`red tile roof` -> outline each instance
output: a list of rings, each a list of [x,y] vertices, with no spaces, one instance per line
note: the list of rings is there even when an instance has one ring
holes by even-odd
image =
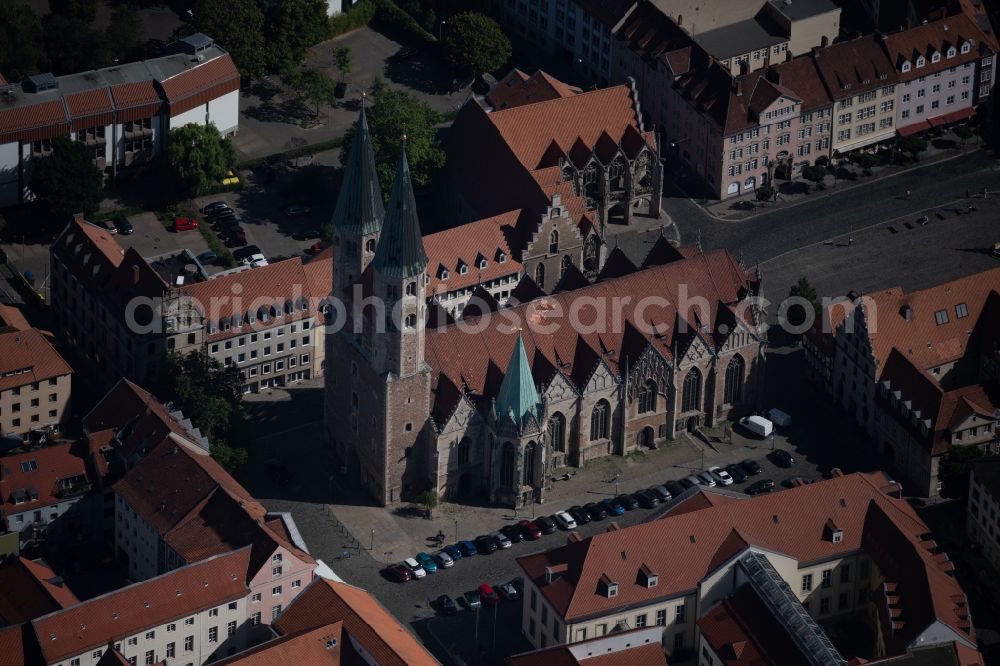
[[[154,116],[158,114],[163,104],[162,100],[153,81],[145,81],[113,85],[110,89],[120,121],[125,122]]]
[[[29,647],[31,639],[27,640],[25,635],[28,631],[27,625],[13,625],[0,628],[0,653],[4,658],[4,666],[28,666],[36,661],[31,658],[35,652]]]
[[[165,574],[86,601],[70,608],[36,619],[32,623],[44,656],[48,662],[57,662],[106,645],[114,639],[133,634],[246,596],[250,592],[245,583],[250,554],[249,547],[178,569]]]
[[[67,442],[15,455],[6,456],[0,459],[0,467],[3,473],[0,479],[0,497],[4,514],[8,515],[37,509],[59,503],[62,499],[59,481],[77,479],[81,483],[87,483],[87,471],[86,462],[79,452],[82,447]],[[15,505],[14,495],[24,493],[29,489],[33,489],[38,496],[35,500],[28,499]]]
[[[20,139],[29,140],[37,140],[51,138],[61,135],[68,134],[69,128],[64,105],[61,98],[56,98],[30,105],[20,106],[5,109],[0,105],[0,144],[16,141]]]
[[[676,68],[677,60],[671,58],[669,54],[692,48],[701,51],[701,47],[694,45],[688,33],[665,14],[657,8],[654,3],[639,3],[635,9],[625,20],[615,34],[616,39],[623,41],[627,49],[648,61],[663,58],[669,61],[675,75],[688,71],[686,67]]]
[[[529,76],[518,69],[514,69],[491,89],[486,99],[494,109],[502,109],[574,95],[583,92],[580,88],[566,84],[540,70]]]
[[[516,226],[523,211],[516,210],[496,216],[472,222],[422,237],[428,261],[427,272],[430,279],[426,289],[427,295],[470,287],[506,275],[522,272],[522,264],[514,258],[510,238],[516,235]],[[488,261],[485,269],[478,269],[477,261],[480,257]],[[463,276],[458,269],[460,262],[468,267],[468,272]],[[502,251],[506,258],[504,264],[497,261],[498,251]],[[449,276],[447,280],[441,280],[441,269],[448,270]]]
[[[342,622],[338,621],[287,635],[278,637],[228,658],[215,662],[219,666],[272,666],[276,664],[300,664],[304,666],[335,666],[342,663],[352,663],[346,659],[342,659],[342,652],[347,651],[354,653],[354,648],[349,643],[349,639],[344,635]]]
[[[775,81],[784,88],[794,91],[795,96],[802,100],[801,112],[809,112],[832,105],[833,101],[824,85],[814,59],[809,55],[804,55],[772,66],[771,70],[776,76]]]
[[[73,370],[52,345],[44,334],[36,329],[30,328],[26,330],[7,330],[0,333],[0,390],[5,391],[13,388],[72,374]]]
[[[858,38],[832,44],[824,48],[814,50],[813,55],[817,67],[831,97],[836,100],[855,95],[865,91],[897,83],[898,74],[876,35],[867,35]]]
[[[915,637],[936,619],[974,643],[974,632],[961,626],[965,595],[956,580],[948,575],[923,539],[929,530],[906,501],[891,498],[881,490],[886,478],[879,473],[847,475],[769,495],[729,502],[701,510],[678,514],[668,513],[658,520],[593,536],[549,551],[518,558],[518,563],[561,617],[571,621],[613,613],[620,609],[694,591],[722,559],[720,552],[736,553],[726,543],[745,543],[788,555],[803,565],[865,550],[885,575],[896,578],[906,592],[901,606],[908,619],[906,630],[896,632],[901,641]],[[653,589],[637,583],[637,568],[643,563],[660,573],[659,585]],[[618,595],[612,599],[598,593],[598,582],[603,576],[619,583]],[[568,571],[556,581],[545,583],[545,566],[568,564]],[[836,543],[825,537],[826,525],[831,518],[844,531],[842,541]]]
[[[15,306],[0,304],[0,328],[7,327],[18,330],[25,330],[31,328],[29,324],[21,311]]]
[[[107,231],[85,221],[81,215],[73,219],[51,247],[51,252],[93,293],[99,292],[111,278],[114,272],[122,262],[125,254],[122,248]]]
[[[317,579],[298,595],[272,626],[283,635],[295,634],[335,622],[342,622],[343,629],[355,641],[381,666],[405,666],[438,665],[437,660],[367,591],[347,584],[324,579]]]
[[[772,664],[783,666],[808,666],[811,662],[798,648],[786,629],[767,607],[750,585],[744,585],[731,597],[721,602],[708,611],[698,622],[701,634],[720,658],[724,666],[764,666]]]
[[[110,90],[105,87],[68,94],[63,96],[71,121],[71,128],[75,131],[98,126],[105,126],[113,123],[113,112],[114,108]]]
[[[507,666],[666,666],[667,660],[656,629],[636,629],[575,643],[558,645],[509,657],[506,661]]]
[[[34,561],[21,557],[12,556],[0,563],[0,621],[9,624],[20,624],[41,616],[79,603],[76,597],[59,577],[43,561]]]
[[[239,90],[240,82],[240,75],[230,55],[226,54],[196,65],[192,68],[159,82],[163,90],[172,116],[176,115],[227,93]]]
[[[899,71],[904,61],[910,62],[911,68],[909,72],[900,71],[899,78],[903,81],[914,79],[948,69],[957,65],[977,60],[992,51],[988,39],[971,18],[962,13],[932,21],[886,36],[882,42],[892,62]],[[961,45],[967,41],[972,41],[972,47],[966,55],[961,52]],[[915,66],[918,55],[924,55],[925,65],[919,68]],[[930,61],[935,50],[941,57],[937,64]],[[956,51],[955,56],[947,58],[948,47],[954,47]]]

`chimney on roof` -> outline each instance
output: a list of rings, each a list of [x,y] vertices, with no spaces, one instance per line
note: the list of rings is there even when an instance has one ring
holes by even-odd
[[[613,532],[619,530],[620,528],[616,521],[612,521],[607,525],[606,532]]]
[[[559,579],[568,569],[568,565],[564,563],[551,565],[545,567],[545,577],[546,583],[551,583]]]

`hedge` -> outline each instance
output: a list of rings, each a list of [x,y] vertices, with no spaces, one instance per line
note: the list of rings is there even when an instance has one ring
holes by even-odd
[[[377,9],[376,4],[373,0],[363,0],[359,4],[352,8],[348,11],[337,15],[329,19],[327,35],[327,39],[340,35],[369,24],[374,17]]]
[[[435,37],[421,26],[412,16],[403,10],[391,0],[374,0],[377,10],[374,19],[385,29],[390,32],[395,32],[397,36],[408,36],[422,43],[429,44],[437,41]]]

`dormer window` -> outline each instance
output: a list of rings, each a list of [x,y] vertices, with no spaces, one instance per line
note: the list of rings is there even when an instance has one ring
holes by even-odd
[[[487,260],[484,258],[480,257],[477,263],[477,268],[482,270],[486,268],[487,266]]]
[[[463,263],[462,262],[459,266],[458,270],[460,275],[464,275],[468,273],[468,269],[469,270],[467,265]]]
[[[438,269],[438,278],[441,280],[447,280],[449,277],[449,271],[441,264]]]
[[[916,63],[916,68],[920,68],[924,66],[926,62],[926,59],[922,55],[917,58]]]
[[[834,529],[831,536],[833,543],[841,543],[843,540],[843,529]]]
[[[946,56],[947,58],[951,58],[955,57],[956,53],[956,50],[954,46],[950,46],[952,47],[949,47]]]
[[[606,574],[602,574],[600,580],[600,584],[603,589],[604,595],[608,598],[613,598],[618,596],[618,583],[611,580]]]
[[[501,251],[499,251],[497,255],[497,261],[502,264],[506,262],[507,258],[505,253]]]
[[[971,42],[967,41],[961,45],[961,52],[962,54],[966,54],[970,52],[971,50]]]
[[[908,61],[904,61],[901,66],[901,71],[904,72],[909,72],[911,68],[911,63]]]
[[[616,597],[618,593],[618,583],[610,583],[607,587],[607,597],[610,598]]]
[[[936,63],[940,61],[941,57],[940,52],[935,51],[932,55],[931,57],[931,61],[932,63]]]

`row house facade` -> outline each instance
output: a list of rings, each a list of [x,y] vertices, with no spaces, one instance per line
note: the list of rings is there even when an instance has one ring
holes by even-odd
[[[749,590],[768,602],[768,610],[796,643],[806,644],[818,664],[845,664],[856,655],[840,654],[819,624],[842,617],[863,618],[873,637],[869,657],[882,658],[904,654],[914,645],[955,644],[974,652],[977,646],[964,593],[950,573],[954,566],[927,538],[927,529],[883,473],[847,475],[751,499],[722,490],[689,490],[678,502],[642,525],[609,530],[586,538],[571,532],[565,545],[517,559],[525,575],[521,632],[536,649],[563,643],[571,645],[638,627],[657,627],[662,647],[670,659],[684,658],[699,646],[702,633],[713,629],[703,623],[718,603]],[[898,589],[928,589],[928,594],[892,595]],[[701,494],[723,496],[705,499]]]
[[[94,71],[56,77],[51,74],[35,75],[18,84],[0,85],[0,206],[9,206],[32,200],[31,177],[36,161],[52,154],[51,140],[62,135],[87,145],[97,167],[113,179],[121,169],[149,163],[163,150],[169,130],[188,124],[212,124],[224,135],[237,132],[240,76],[229,54],[207,36],[197,33],[170,45],[170,55],[146,61],[123,64]]]

